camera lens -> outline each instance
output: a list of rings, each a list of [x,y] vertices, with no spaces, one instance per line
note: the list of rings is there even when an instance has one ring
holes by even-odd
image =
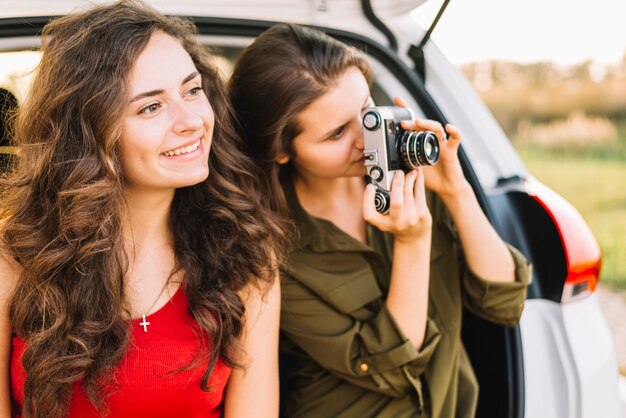
[[[397,149],[400,160],[406,170],[414,169],[420,166],[435,164],[439,158],[439,143],[437,138],[433,132],[429,131],[422,131],[418,132],[412,131],[404,131],[397,141]]]

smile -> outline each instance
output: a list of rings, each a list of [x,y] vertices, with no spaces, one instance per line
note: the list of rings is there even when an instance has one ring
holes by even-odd
[[[172,157],[170,156],[176,156],[189,153],[194,151],[199,148],[201,141],[199,140],[194,143],[190,145],[178,148],[164,152],[161,155]]]

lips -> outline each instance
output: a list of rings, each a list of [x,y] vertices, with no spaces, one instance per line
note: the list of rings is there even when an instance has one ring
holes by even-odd
[[[166,156],[169,157],[177,156],[189,153],[194,151],[198,149],[202,140],[199,139],[194,142],[188,145],[186,145],[170,150],[161,153],[162,156]]]

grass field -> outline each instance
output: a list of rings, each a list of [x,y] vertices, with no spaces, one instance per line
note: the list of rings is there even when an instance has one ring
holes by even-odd
[[[577,208],[590,227],[599,243],[603,254],[601,281],[613,287],[626,289],[626,136],[622,135],[620,139],[613,147],[591,147],[587,149],[572,149],[544,147],[528,141],[514,141],[514,145],[524,160],[531,173],[543,183],[557,192]]]

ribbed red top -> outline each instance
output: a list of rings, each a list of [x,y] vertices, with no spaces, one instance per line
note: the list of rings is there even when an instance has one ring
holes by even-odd
[[[200,362],[198,367],[175,373],[183,366],[190,364],[197,354],[200,344],[198,336],[199,328],[189,311],[187,297],[180,288],[164,307],[146,318],[149,323],[146,333],[140,325],[142,319],[132,320],[132,339],[129,343],[127,351],[114,373],[114,383],[109,386],[111,395],[106,399],[111,418],[169,417],[222,417],[224,389],[231,371],[219,358],[209,381],[209,393],[200,389],[201,378],[207,366],[206,361]],[[26,374],[21,361],[27,343],[13,336],[11,360],[11,384],[14,407],[13,416],[20,417],[23,404],[23,390]],[[99,417],[104,415],[95,409],[88,399],[81,383],[74,385],[69,417]]]

